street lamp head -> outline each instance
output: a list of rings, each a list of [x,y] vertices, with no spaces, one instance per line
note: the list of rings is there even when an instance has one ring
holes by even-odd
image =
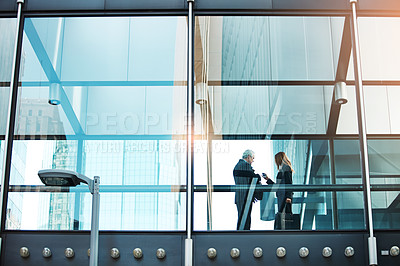
[[[88,183],[86,179],[81,177],[85,177],[73,171],[68,170],[52,169],[46,169],[44,170],[39,170],[38,173],[40,179],[41,179],[42,183],[46,185],[47,186],[69,186],[67,187],[75,186],[79,185],[81,182]]]
[[[47,186],[76,186],[81,183],[85,183],[87,184],[92,195],[92,212],[91,225],[90,244],[90,248],[91,254],[89,264],[90,266],[94,266],[98,265],[98,250],[99,228],[99,221],[100,191],[99,187],[100,181],[100,177],[95,175],[93,179],[86,176],[73,171],[68,170],[50,169],[43,170],[39,170],[38,175],[42,182]],[[66,254],[67,257],[72,254]]]

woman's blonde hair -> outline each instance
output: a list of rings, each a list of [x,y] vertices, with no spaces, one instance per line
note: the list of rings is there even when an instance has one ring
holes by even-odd
[[[275,162],[277,166],[278,170],[281,164],[282,166],[282,163],[287,164],[291,169],[293,173],[294,171],[293,169],[290,161],[286,154],[283,152],[277,152],[279,153],[275,154]]]

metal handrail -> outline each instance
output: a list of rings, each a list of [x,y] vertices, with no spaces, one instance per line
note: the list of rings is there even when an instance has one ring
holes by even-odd
[[[335,184],[337,185],[282,185],[278,186],[270,185],[258,185],[256,188],[257,191],[268,192],[275,192],[280,189],[284,188],[295,192],[302,191],[300,192],[306,191],[311,192],[324,191],[328,192],[337,191],[349,192],[350,191],[363,191],[363,185]],[[125,193],[130,192],[136,192],[140,193],[151,192],[186,192],[186,185],[100,185],[100,193],[110,193],[121,192]],[[11,192],[56,192],[60,193],[71,192],[82,193],[89,192],[87,186],[67,187],[50,187],[42,185],[10,185],[9,190]],[[213,192],[235,192],[244,188],[248,188],[248,186],[238,185],[213,185]],[[378,185],[371,185],[371,191],[400,191],[400,184],[386,184]],[[194,185],[194,192],[207,192],[207,185]]]

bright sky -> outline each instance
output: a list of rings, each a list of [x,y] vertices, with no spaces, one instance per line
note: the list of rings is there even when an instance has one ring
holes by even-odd
[[[42,168],[44,148],[43,141],[28,141],[27,144],[26,165],[25,172],[25,184],[36,185],[42,185],[42,184],[37,174]],[[31,229],[33,230],[38,229],[38,217],[40,210],[45,206],[40,206],[39,197],[44,194],[48,194],[49,197],[51,195],[47,193],[23,193],[22,219],[21,224],[21,229],[27,230]]]
[[[246,149],[252,149],[255,153],[255,160],[252,166],[256,173],[265,173],[274,180],[273,173],[274,173],[272,157],[272,142],[263,140],[233,140],[227,141],[225,140],[220,142],[214,142],[215,151],[219,147],[221,152],[214,151],[213,156],[213,185],[234,185],[234,181],[232,172],[234,167]],[[234,193],[214,192],[212,200],[212,230],[235,230],[237,221],[237,210],[234,201]],[[206,193],[195,193],[194,206],[195,219],[194,217],[194,230],[206,230],[207,226],[207,218],[206,214],[207,206]],[[206,185],[206,162],[205,154],[195,154],[195,184]],[[260,202],[253,204],[251,230],[266,230],[273,229],[273,221],[269,222],[260,220]]]

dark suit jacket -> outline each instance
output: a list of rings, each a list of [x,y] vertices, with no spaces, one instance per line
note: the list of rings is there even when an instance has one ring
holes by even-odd
[[[276,183],[279,184],[292,184],[292,172],[291,168],[287,165],[283,164],[281,168],[278,172],[276,179]],[[293,192],[294,191],[283,188],[279,189],[276,193],[278,200],[283,200],[285,201],[287,197],[288,198],[292,199],[293,197]]]
[[[258,179],[257,184],[261,184],[261,179],[260,175],[254,173],[254,169],[252,167],[249,163],[242,159],[241,158],[234,168],[233,173],[234,178],[236,186],[237,185],[247,185],[247,188],[240,189],[235,192],[235,204],[240,204],[244,205],[246,201],[247,197],[247,193],[250,185],[254,177]],[[255,198],[260,199],[262,198],[262,191],[260,196],[259,193],[255,192],[253,197],[252,200],[254,202]]]

